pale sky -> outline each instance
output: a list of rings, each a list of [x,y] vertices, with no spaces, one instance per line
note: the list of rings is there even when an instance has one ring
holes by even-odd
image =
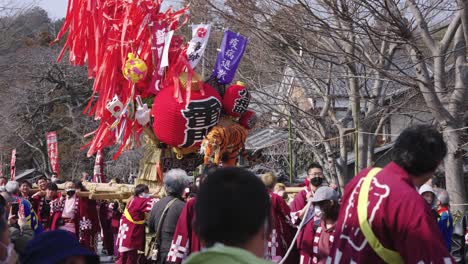
[[[60,19],[65,17],[68,3],[68,0],[18,0],[19,2],[23,2],[24,4],[28,4],[35,3],[39,6],[46,10],[48,12],[49,16],[52,20]],[[176,7],[180,6],[181,0],[166,0],[164,1],[163,2],[163,9],[164,9],[171,5],[175,7]]]

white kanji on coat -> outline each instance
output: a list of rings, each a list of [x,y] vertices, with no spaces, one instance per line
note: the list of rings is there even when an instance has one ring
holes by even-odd
[[[84,217],[80,220],[79,226],[80,224],[80,230],[88,230],[92,228],[92,224],[91,220]]]
[[[187,249],[189,246],[189,241],[187,241],[187,243],[185,247],[183,246],[181,246],[182,236],[180,235],[178,235],[176,241],[173,240],[171,244],[171,247],[167,257],[167,261],[172,262],[176,262],[178,258],[179,259],[183,260],[187,255]]]
[[[268,241],[268,246],[270,250],[271,254],[271,257],[275,257],[276,255],[276,251],[279,245],[278,240],[277,241],[278,235],[276,229],[273,229],[271,232],[271,237],[269,243]]]
[[[122,225],[120,226],[118,235],[119,245],[121,248],[124,239],[127,237],[126,233],[129,229],[128,225],[126,223],[122,223],[124,224],[120,224]]]

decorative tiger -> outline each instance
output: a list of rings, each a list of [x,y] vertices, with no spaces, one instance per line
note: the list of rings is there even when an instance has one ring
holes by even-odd
[[[237,159],[238,154],[243,150],[246,139],[247,133],[247,129],[237,123],[235,123],[225,127],[221,126],[217,126],[213,127],[202,142],[200,149],[201,153],[204,154],[204,163],[205,165],[209,164],[211,158],[213,158],[213,164],[219,164],[223,155],[227,155],[227,160],[223,162],[223,165],[231,166],[235,166]]]

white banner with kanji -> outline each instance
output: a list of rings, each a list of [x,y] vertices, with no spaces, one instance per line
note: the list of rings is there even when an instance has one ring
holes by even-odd
[[[16,166],[15,168],[16,158],[16,149],[13,149],[12,152],[10,167],[10,180],[13,181],[15,180]]]
[[[55,131],[51,131],[53,132],[48,132],[46,135],[47,141],[47,145],[49,160],[51,171],[58,174],[59,176],[58,156],[58,152],[57,135]]]
[[[187,56],[190,64],[194,69],[202,57],[207,45],[209,39],[211,24],[200,24],[198,25],[192,25],[192,38],[189,44],[187,51]]]

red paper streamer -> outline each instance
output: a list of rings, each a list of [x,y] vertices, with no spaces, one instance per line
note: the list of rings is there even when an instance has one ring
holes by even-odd
[[[160,58],[156,58],[152,49],[154,38],[154,28],[150,29],[150,24],[163,26],[170,30],[177,30],[187,22],[188,18],[186,14],[188,8],[183,8],[175,12],[170,8],[162,14],[160,10],[162,0],[147,0],[133,1],[111,0],[69,0],[65,21],[54,42],[58,41],[68,32],[67,40],[58,58],[58,62],[65,56],[65,52],[69,50],[69,61],[72,65],[81,66],[87,64],[89,78],[94,78],[93,95],[84,111],[100,122],[91,142],[83,147],[89,147],[88,156],[94,155],[97,151],[115,144],[119,144],[119,149],[113,158],[117,158],[123,151],[137,144],[142,128],[133,118],[135,96],[139,95],[143,98],[156,94],[155,87],[157,81],[162,84],[160,88],[174,86],[174,77],[185,71],[189,72],[188,83],[191,83],[193,71],[188,63],[185,52],[186,46],[180,37],[174,36],[172,41],[169,57],[170,65],[164,70],[163,75],[151,76],[135,84],[128,81],[123,77],[122,72],[128,53],[132,52],[147,64],[149,73],[159,72]],[[120,117],[112,117],[106,108],[106,104],[116,95],[123,102],[126,109]]]

